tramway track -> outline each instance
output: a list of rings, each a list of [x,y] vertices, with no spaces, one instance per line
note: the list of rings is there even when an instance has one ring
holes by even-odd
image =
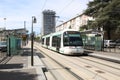
[[[64,65],[58,62],[57,60],[54,59],[55,59],[49,56],[48,54],[47,54],[38,48],[38,46],[35,46],[40,52],[47,56],[50,59],[56,63],[68,72],[77,79],[76,80],[84,80],[84,79],[82,79],[82,78],[73,72],[70,69],[63,65]],[[57,77],[53,74],[53,72],[50,71],[50,73],[53,75],[53,77],[55,78],[55,80],[57,80]],[[43,61],[44,62],[44,61]],[[45,64],[45,63],[44,64]],[[47,65],[46,65],[47,66]]]
[[[108,67],[112,69],[114,69],[119,72],[120,70],[120,68],[118,67],[112,66],[108,64],[102,63],[104,62],[100,62],[93,60],[92,60],[87,57],[87,58],[82,57],[80,58],[76,58],[76,60],[80,61],[89,65],[88,67],[89,67],[93,66],[105,71],[109,72],[110,73],[115,75],[120,76],[120,74],[116,73],[114,73],[108,69],[108,70],[102,68],[93,64],[90,63],[93,62],[91,63],[96,63],[96,64]],[[104,61],[108,62],[105,60],[104,60]],[[94,59],[93,56],[92,58]],[[117,64],[116,62],[115,64]],[[97,58],[96,57],[96,59],[97,59]],[[82,59],[83,59],[83,60],[82,61]],[[101,60],[101,59],[100,58],[100,60]],[[87,61],[84,61],[85,60]],[[111,63],[112,63],[112,62],[111,61]],[[119,65],[119,64],[118,63],[118,65]],[[87,66],[86,65],[86,67],[87,67]]]
[[[85,69],[89,71],[87,72],[93,73],[94,75],[95,73],[92,72],[94,71],[89,70],[91,69],[89,68],[95,67],[96,69],[94,72],[96,72],[98,73],[98,74],[96,74],[100,77],[105,78],[103,76],[99,75],[98,75],[99,74],[106,73],[106,72],[114,75],[119,77],[120,76],[119,73],[115,73],[114,71],[114,74],[111,70],[107,69],[109,70],[104,70],[107,68],[104,69],[95,65],[93,65],[89,63],[91,61],[92,62],[96,63],[100,65],[108,67],[116,70],[116,72],[119,72],[120,68],[118,67],[110,66],[112,65],[105,64],[101,62],[101,63],[94,60],[86,59],[88,58],[83,58],[83,56],[81,56],[80,59],[89,61],[89,62],[88,62],[83,61],[79,60],[79,57],[72,57],[70,56],[71,59],[68,60],[67,58],[63,58],[66,59],[68,61],[70,62],[68,63],[72,63],[74,65],[79,66],[80,69],[80,67]],[[78,61],[86,64],[86,66],[83,66],[83,67],[76,63],[74,63]],[[108,62],[110,61],[102,60]],[[116,63],[115,63],[113,64],[118,64]],[[97,57],[96,59],[98,59]],[[99,60],[101,60],[100,58]],[[111,63],[113,63],[112,61]],[[117,65],[119,66],[119,64]],[[92,58],[93,58],[93,57],[92,56]],[[73,59],[72,60],[72,58],[73,58]],[[74,61],[74,62],[73,63],[73,61]]]
[[[119,74],[116,73],[116,74],[109,72],[109,69],[107,72],[105,69],[105,71],[99,67],[92,65],[88,62],[87,63],[83,61],[79,60],[79,58],[83,60],[85,60],[83,57],[85,56],[78,56],[80,57],[76,56],[69,56],[58,54],[57,53],[50,50],[48,50],[44,48],[44,49],[50,53],[52,53],[52,55],[49,54],[48,56],[50,57],[53,55],[54,55],[53,60],[55,60],[55,61],[58,59],[54,58],[59,56],[59,61],[56,62],[59,62],[57,63],[64,66],[62,67],[68,70],[72,71],[72,73],[73,73],[79,77],[80,75],[83,79],[87,80],[85,79],[88,78],[86,79],[92,78],[90,79],[95,79],[96,80],[97,79],[108,80],[110,75],[110,79],[111,78],[115,77],[116,79],[114,80],[117,80],[119,78]],[[113,66],[113,70],[114,69],[118,69],[119,71],[119,66],[118,68]],[[99,63],[99,62],[96,64],[102,65],[104,65]],[[108,65],[107,67],[111,67],[112,69],[112,66]],[[81,72],[85,74],[83,75],[81,75]],[[90,61],[88,58],[86,61]],[[92,62],[96,63],[97,62],[91,61]],[[44,52],[44,50],[39,50],[42,51]],[[66,68],[66,66],[68,67],[70,68]],[[63,61],[64,60],[64,62],[60,62]],[[88,55],[87,57],[89,57]],[[98,59],[97,57],[96,59]],[[106,61],[105,59],[104,61]],[[85,78],[83,77],[85,77],[87,78]],[[88,75],[89,74],[91,75]],[[86,76],[87,76],[89,77],[87,77]]]
[[[84,58],[82,57],[82,59],[94,62],[99,64],[104,65],[115,69],[120,70],[120,68],[105,64],[101,62],[98,62],[94,60],[91,60],[92,59]],[[100,60],[103,60],[103,59],[100,59]],[[111,63],[114,63],[114,62],[111,62]],[[91,58],[93,58],[92,56]],[[106,60],[104,60],[105,62]],[[95,58],[98,59],[98,58]],[[109,62],[110,62],[110,61]],[[117,64],[117,63],[116,64]]]
[[[94,78],[95,79],[95,78],[99,78],[104,80],[107,80],[103,77],[101,75],[98,75],[97,71],[96,73],[93,72],[94,71],[88,70],[87,68],[84,67],[84,66],[81,66],[73,62],[73,61],[70,60],[65,58],[65,57],[68,57],[68,56],[63,56],[62,55],[58,57],[61,57],[61,59],[63,59],[64,61],[67,61],[68,64],[67,65],[71,68],[69,69],[64,66],[66,64],[63,64],[55,60],[54,58],[51,59],[55,60],[59,65],[63,66],[63,68],[66,68],[67,71],[69,71],[70,73],[78,78],[77,80],[83,80],[82,78],[84,78],[85,79],[83,76],[81,76],[80,74],[83,74],[81,73],[81,70],[82,72],[86,72],[86,73],[84,73],[86,75],[89,74],[93,76],[91,77],[92,79]],[[71,69],[72,67],[70,67],[70,65],[77,66],[77,68]],[[50,56],[48,55],[50,57]],[[40,50],[41,51],[41,50]],[[44,53],[44,52],[43,53]],[[71,69],[71,70],[70,69]],[[80,74],[79,74],[80,73]],[[80,77],[81,76],[81,77]],[[89,77],[90,77],[90,76]],[[82,78],[81,77],[82,77]]]

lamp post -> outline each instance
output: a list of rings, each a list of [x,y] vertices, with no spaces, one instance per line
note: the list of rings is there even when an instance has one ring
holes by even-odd
[[[34,16],[32,16],[32,22],[31,35],[31,66],[35,65],[34,64],[33,57],[33,39],[34,41],[33,37],[34,39],[33,27],[33,23],[36,23],[36,17]]]

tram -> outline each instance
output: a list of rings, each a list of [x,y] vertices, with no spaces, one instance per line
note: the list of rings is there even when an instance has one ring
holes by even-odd
[[[51,50],[56,51],[62,54],[74,55],[75,54],[83,54],[84,52],[83,44],[82,37],[79,31],[74,30],[70,29],[66,29],[68,30],[64,30],[62,31],[49,34],[42,37],[42,46]]]

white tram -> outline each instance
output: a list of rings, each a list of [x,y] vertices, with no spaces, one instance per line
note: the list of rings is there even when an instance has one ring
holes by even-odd
[[[84,52],[83,44],[82,39],[80,32],[74,30],[68,29],[70,30],[65,30],[58,32],[52,33],[48,35],[43,36],[42,39],[42,43],[43,47],[45,47],[52,50],[59,52],[59,53],[71,55],[74,54],[83,54]]]

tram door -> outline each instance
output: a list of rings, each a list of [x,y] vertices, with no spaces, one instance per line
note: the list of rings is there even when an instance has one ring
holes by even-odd
[[[59,52],[61,40],[61,36],[59,34],[56,39],[56,48],[57,52]]]

